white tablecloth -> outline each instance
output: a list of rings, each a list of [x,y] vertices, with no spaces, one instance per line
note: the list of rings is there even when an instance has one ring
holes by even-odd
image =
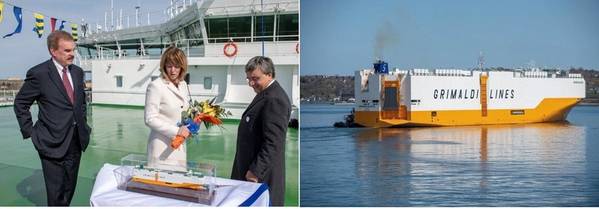
[[[90,199],[91,206],[208,206],[191,202],[168,198],[149,195],[133,192],[125,191],[117,189],[117,181],[113,172],[118,166],[106,163],[102,168],[98,174],[94,185]],[[216,188],[214,200],[211,206],[269,206],[269,193],[266,185],[257,183],[220,178],[216,178],[216,185],[231,185]]]

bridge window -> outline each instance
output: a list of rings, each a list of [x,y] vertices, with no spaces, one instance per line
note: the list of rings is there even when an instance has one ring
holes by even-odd
[[[206,19],[205,21],[207,33],[211,43],[221,43],[228,42],[230,37],[237,42],[249,42],[249,38],[251,35],[251,16],[246,16],[244,17],[216,18],[212,19]]]
[[[268,16],[255,16],[254,23],[254,34],[255,38],[254,41],[271,41],[273,40],[272,35],[273,37],[274,25],[274,18],[273,14]]]
[[[251,18],[252,17],[249,16],[245,17],[237,17],[229,18],[229,37],[233,37],[234,41],[239,42],[250,42],[249,38],[251,35]],[[248,39],[235,39],[234,37],[243,37]]]
[[[226,18],[218,18],[214,19],[206,19],[205,22],[208,38],[213,39],[215,39],[210,41],[211,43],[218,42],[226,42],[226,38],[228,37],[228,19]],[[217,39],[219,38],[224,38],[222,39]]]
[[[282,14],[277,17],[277,36],[278,36],[277,40],[282,41],[293,41],[298,40],[299,28],[299,18],[298,14]]]

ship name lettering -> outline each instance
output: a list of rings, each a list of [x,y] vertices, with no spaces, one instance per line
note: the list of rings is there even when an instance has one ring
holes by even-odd
[[[433,89],[433,99],[465,99],[463,100],[472,99],[478,99],[480,94],[480,89]],[[491,89],[488,91],[489,95],[489,99],[515,99],[515,89]]]

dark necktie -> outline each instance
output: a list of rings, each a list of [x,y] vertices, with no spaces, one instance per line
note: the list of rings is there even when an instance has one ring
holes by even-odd
[[[62,75],[63,79],[62,78],[63,86],[64,86],[69,97],[71,103],[74,104],[74,95],[72,86],[71,86],[69,78],[67,74],[67,67],[65,66],[62,71]]]

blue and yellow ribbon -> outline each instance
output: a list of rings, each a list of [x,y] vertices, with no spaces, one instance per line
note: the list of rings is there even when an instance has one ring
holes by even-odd
[[[39,39],[40,38],[41,38],[44,32],[44,17],[43,15],[38,13],[34,13],[35,22],[34,25],[33,31],[37,33]]]
[[[4,6],[4,2],[0,0],[0,23],[2,22],[3,18],[3,12]]]
[[[78,40],[78,34],[77,29],[78,25],[76,24],[71,24],[71,34],[75,42]]]
[[[22,9],[19,7],[13,6],[13,10],[15,17],[17,21],[17,26],[14,31],[14,32],[11,33],[3,36],[3,38],[9,37],[17,33],[20,33],[22,28]]]

